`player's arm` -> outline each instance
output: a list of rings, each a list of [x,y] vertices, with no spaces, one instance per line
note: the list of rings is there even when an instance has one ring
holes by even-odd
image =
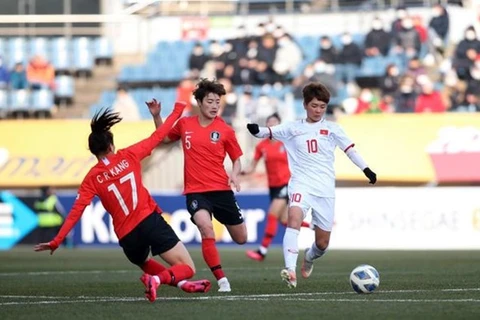
[[[285,141],[289,139],[291,135],[290,134],[290,127],[289,123],[282,124],[271,127],[261,127],[257,124],[247,124],[247,128],[250,133],[254,136],[258,138],[266,138],[273,139],[281,141]]]
[[[73,205],[61,228],[55,238],[51,241],[47,243],[43,243],[37,244],[34,248],[35,251],[39,251],[50,250],[52,254],[59,246],[64,240],[74,227],[81,217],[86,207],[90,204],[92,200],[95,195],[95,191],[93,186],[90,180],[88,174],[80,186],[77,197]]]
[[[255,152],[253,160],[250,165],[248,169],[241,172],[242,175],[249,175],[256,171],[255,170],[262,156],[262,153],[258,144],[255,149]]]
[[[175,123],[181,116],[186,105],[184,102],[176,102],[174,109],[170,115],[166,119],[165,123],[156,129],[156,131],[149,137],[131,146],[126,149],[134,154],[141,160],[150,155],[154,148],[158,146],[158,144],[162,142],[169,133]]]
[[[163,120],[161,116],[161,102],[158,102],[155,98],[148,102],[145,102],[151,114],[154,121],[155,128],[157,128],[163,125]],[[170,143],[171,141],[168,137],[168,136],[164,138],[162,142],[166,144]]]
[[[243,154],[241,149],[236,138],[234,130],[230,130],[227,137],[225,144],[225,149],[229,156],[232,162],[232,170],[229,181],[229,185],[233,184],[237,192],[241,190],[240,189],[239,176],[241,172],[241,162],[240,158]]]
[[[353,163],[364,172],[365,176],[369,179],[369,184],[375,184],[377,180],[376,175],[368,166],[362,156],[358,153],[354,147],[355,145],[348,137],[340,126],[337,126],[333,132],[333,136],[338,147],[342,149]]]

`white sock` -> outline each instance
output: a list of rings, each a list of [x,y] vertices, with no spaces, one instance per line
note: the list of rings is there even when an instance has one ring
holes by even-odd
[[[285,264],[285,267],[290,270],[296,271],[296,267],[298,255],[298,242],[299,230],[287,227],[284,235],[283,242],[283,248]]]
[[[307,253],[306,257],[307,261],[312,262],[312,261],[321,257],[325,254],[326,250],[322,250],[317,247],[315,243],[316,242],[313,242],[311,247],[307,252]]]
[[[183,281],[179,281],[177,284],[177,287],[180,288],[188,281],[184,280],[181,280]]]
[[[259,251],[262,255],[266,255],[268,251],[268,249],[266,247],[262,246],[260,246],[258,250],[259,250]]]

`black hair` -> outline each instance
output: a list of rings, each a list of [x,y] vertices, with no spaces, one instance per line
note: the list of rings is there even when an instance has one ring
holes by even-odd
[[[197,84],[197,86],[193,93],[194,96],[197,101],[203,102],[203,100],[208,94],[212,93],[216,94],[221,97],[225,95],[226,91],[223,85],[217,81],[215,80],[201,79]]]
[[[91,128],[91,132],[88,138],[89,149],[91,153],[97,156],[101,155],[107,152],[109,147],[113,144],[113,135],[110,130],[112,126],[120,122],[122,119],[118,113],[111,110],[112,109],[108,109],[101,110],[96,113],[92,119],[90,124]]]
[[[276,112],[270,115],[266,118],[266,122],[268,122],[268,120],[272,118],[276,118],[279,122],[279,123],[281,122],[281,118],[279,114]]]
[[[306,105],[315,98],[316,98],[320,101],[324,102],[328,104],[330,100],[330,93],[328,89],[322,84],[318,82],[312,82],[305,86],[302,91],[303,95],[303,99],[305,104]]]

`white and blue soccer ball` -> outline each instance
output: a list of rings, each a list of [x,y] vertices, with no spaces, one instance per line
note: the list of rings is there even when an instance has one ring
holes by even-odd
[[[350,282],[352,287],[354,291],[360,294],[363,293],[372,293],[379,286],[380,282],[380,277],[378,271],[372,266],[366,264],[358,266],[351,272],[350,277]]]

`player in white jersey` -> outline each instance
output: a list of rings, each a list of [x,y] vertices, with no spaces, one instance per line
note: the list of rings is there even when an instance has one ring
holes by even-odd
[[[311,247],[305,250],[302,268],[302,276],[307,279],[312,273],[314,260],[319,258],[325,253],[328,246],[334,220],[335,185],[334,152],[336,147],[342,149],[356,166],[360,168],[373,185],[376,181],[376,174],[370,169],[362,158],[356,151],[352,142],[338,124],[325,120],[324,116],[330,99],[330,94],[324,85],[317,83],[311,83],[303,88],[303,102],[307,115],[306,119],[270,127],[260,127],[256,124],[248,124],[247,127],[251,134],[259,138],[269,137],[283,142],[287,153],[291,176],[288,186],[289,198],[288,223],[283,242],[283,248],[285,267],[281,272],[282,279],[291,287],[296,287],[296,268],[298,253],[298,237],[301,224],[308,211],[312,209],[312,221],[315,232],[315,240]]]

